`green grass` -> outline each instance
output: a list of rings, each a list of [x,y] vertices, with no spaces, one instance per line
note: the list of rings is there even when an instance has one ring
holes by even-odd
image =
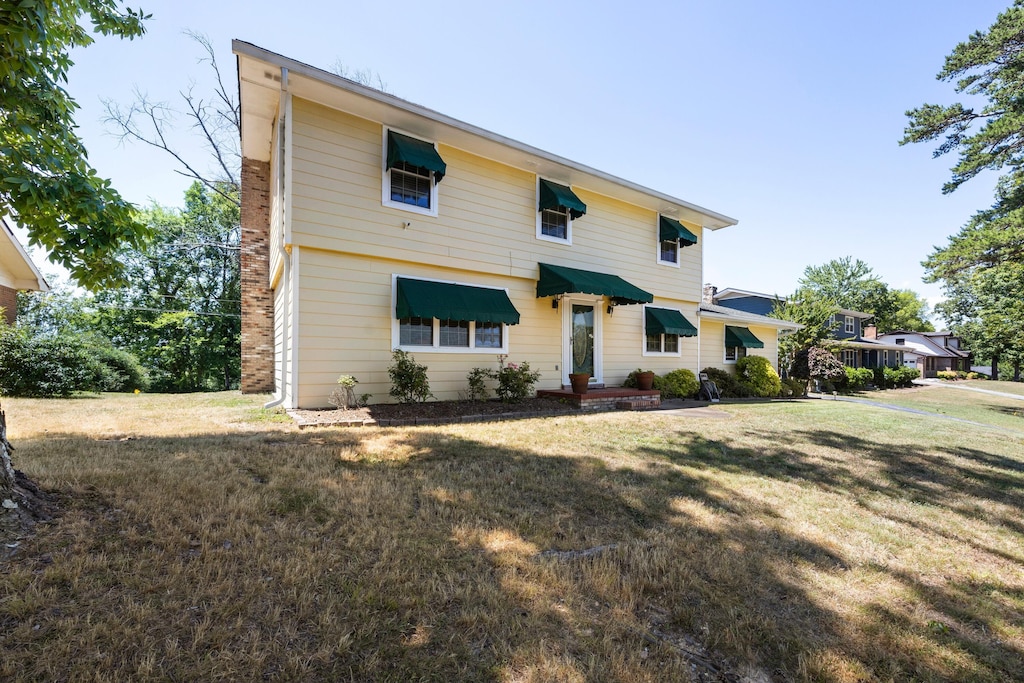
[[[64,512],[0,567],[0,679],[472,681],[684,681],[713,667],[749,680],[886,681],[1003,681],[1024,679],[1024,437],[936,419],[832,401],[728,405],[729,420],[649,413],[620,413],[428,428],[299,430],[255,415],[262,399],[224,395],[105,397],[82,411],[82,401],[4,400],[18,467],[58,495]],[[544,555],[597,548],[591,555]],[[958,391],[961,402],[984,395]]]
[[[864,392],[859,397],[884,403],[933,412],[938,414],[1024,432],[1024,400],[973,392],[941,385],[882,391]],[[997,384],[992,381],[984,384]]]
[[[1024,383],[1020,382],[981,380],[968,380],[961,383],[976,388],[1015,394],[1024,396]]]

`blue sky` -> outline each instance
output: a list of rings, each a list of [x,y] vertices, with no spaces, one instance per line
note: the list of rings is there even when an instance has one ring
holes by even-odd
[[[954,158],[933,159],[928,145],[899,147],[908,109],[926,102],[953,102],[952,87],[933,78],[951,49],[974,31],[988,28],[1010,0],[927,0],[834,2],[536,2],[496,3],[393,0],[387,3],[242,2],[132,2],[153,14],[145,37],[130,42],[104,38],[75,54],[68,89],[82,106],[77,118],[93,164],[131,202],[179,205],[186,185],[170,158],[139,144],[121,144],[102,123],[102,98],[129,104],[137,87],[154,100],[173,101],[190,82],[206,88],[208,72],[185,28],[209,35],[225,73],[234,80],[233,37],[325,69],[338,63],[378,73],[392,93],[457,118],[734,217],[740,224],[707,235],[704,279],[716,285],[784,294],[792,291],[805,267],[848,255],[865,260],[891,286],[912,288],[934,300],[940,288],[922,283],[920,261],[991,200],[994,175],[977,178],[950,196],[940,194]],[[195,145],[185,130],[180,144]]]

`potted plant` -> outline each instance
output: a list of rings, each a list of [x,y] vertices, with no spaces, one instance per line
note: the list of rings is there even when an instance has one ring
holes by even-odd
[[[588,373],[570,373],[569,378],[573,393],[578,394],[582,394],[587,393],[588,388],[591,375]]]
[[[640,390],[647,391],[652,390],[655,376],[654,372],[649,370],[645,371],[637,368],[636,375],[637,388]]]

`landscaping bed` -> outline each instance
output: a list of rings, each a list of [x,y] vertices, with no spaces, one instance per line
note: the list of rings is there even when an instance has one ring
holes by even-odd
[[[547,398],[533,398],[513,403],[507,403],[496,400],[466,401],[437,401],[401,404],[380,404],[354,409],[294,410],[288,411],[300,427],[337,425],[348,426],[401,426],[458,422],[469,422],[523,418],[576,413],[580,410],[566,401]]]

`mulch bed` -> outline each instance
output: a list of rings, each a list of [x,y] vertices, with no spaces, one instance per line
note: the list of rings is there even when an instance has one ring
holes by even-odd
[[[380,404],[357,409],[297,410],[287,411],[300,427],[336,425],[349,426],[406,426],[420,424],[437,424],[459,422],[474,422],[511,419],[518,419],[565,414],[575,414],[582,411],[572,405],[552,398],[533,398],[516,403],[503,403],[497,400],[481,401],[443,401],[409,404]]]

